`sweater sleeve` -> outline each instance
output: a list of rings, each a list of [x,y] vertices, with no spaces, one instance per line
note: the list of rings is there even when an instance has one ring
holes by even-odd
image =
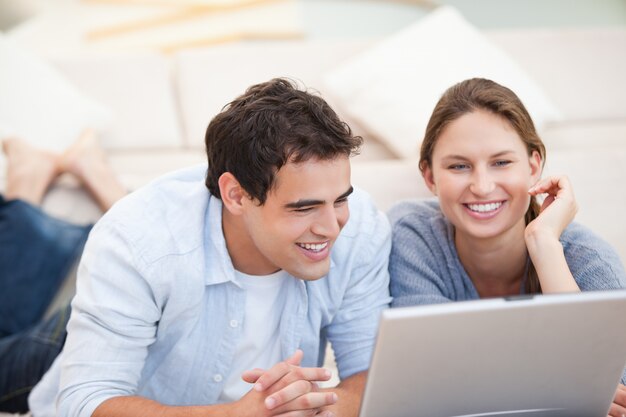
[[[390,212],[390,217],[392,221],[392,247],[390,257],[390,289],[393,299],[392,306],[395,307],[443,303],[452,301],[448,287],[444,280],[445,276],[442,270],[446,263],[445,256],[436,239],[435,234],[427,218],[416,212],[409,213],[396,217],[398,210]]]
[[[619,256],[611,245],[595,234],[589,229],[579,224],[572,224],[561,238],[564,249],[565,256],[571,272],[582,291],[621,289],[626,288],[626,273]]]
[[[582,225],[573,223],[561,238],[567,262],[574,277],[582,291],[594,291],[618,289],[626,288],[626,273],[618,254],[610,244]],[[626,368],[622,374],[621,383],[626,385]]]

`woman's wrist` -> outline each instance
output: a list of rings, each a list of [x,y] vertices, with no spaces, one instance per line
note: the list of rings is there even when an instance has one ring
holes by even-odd
[[[526,233],[525,238],[528,252],[537,274],[543,293],[547,294],[552,293],[574,292],[581,291],[572,275],[566,260],[563,247],[560,241],[552,234],[546,231],[535,230],[531,233]]]

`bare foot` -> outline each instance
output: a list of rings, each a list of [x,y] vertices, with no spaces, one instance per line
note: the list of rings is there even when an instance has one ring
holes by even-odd
[[[110,166],[93,130],[88,129],[83,132],[76,142],[69,147],[61,156],[59,162],[59,168],[64,172],[70,173],[77,177],[86,188],[93,196],[102,210],[106,211],[118,200],[127,194],[125,187],[121,184]]]
[[[59,156],[51,152],[35,148],[23,140],[16,138],[10,138],[2,141],[3,152],[5,153],[7,162],[7,184],[5,194],[6,199],[21,199],[35,205],[39,205],[51,183],[59,174],[58,160]]]

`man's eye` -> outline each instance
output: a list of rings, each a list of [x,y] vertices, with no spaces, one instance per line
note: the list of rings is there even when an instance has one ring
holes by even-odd
[[[302,208],[298,208],[293,210],[294,212],[301,213],[305,213],[309,212],[313,210],[313,207],[304,207]]]
[[[498,167],[503,167],[508,165],[511,164],[512,161],[508,160],[499,160],[495,162],[494,165]]]
[[[349,200],[346,198],[341,198],[343,199],[339,199],[335,201],[335,206],[340,206],[346,203]]]

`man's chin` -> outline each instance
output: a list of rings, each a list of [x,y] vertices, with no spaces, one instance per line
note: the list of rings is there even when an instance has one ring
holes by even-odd
[[[315,281],[323,278],[328,275],[329,271],[329,262],[325,262],[325,265],[316,265],[312,267],[301,266],[298,270],[291,271],[287,270],[291,275],[295,277],[304,281]]]

